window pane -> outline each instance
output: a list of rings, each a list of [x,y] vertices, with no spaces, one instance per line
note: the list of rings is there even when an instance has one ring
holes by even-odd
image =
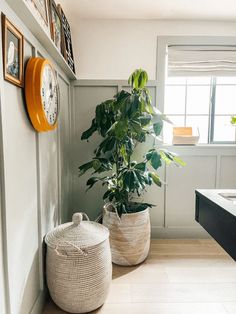
[[[216,88],[216,98],[215,113],[218,114],[234,114],[236,111],[236,86],[227,86],[217,85]]]
[[[201,84],[206,85],[210,85],[211,83],[211,76],[207,77],[201,77],[195,76],[197,77],[188,77],[187,80],[187,84],[193,84],[197,85]]]
[[[191,117],[187,117],[186,122],[186,126],[189,126],[194,127],[199,129],[200,136],[199,143],[208,143],[208,117],[206,116],[189,116]]]
[[[166,80],[166,84],[169,85],[185,85],[186,83],[186,78],[184,77],[167,77]]]
[[[236,127],[231,125],[230,121],[232,117],[228,116],[217,116],[215,117],[214,134],[214,141],[224,142],[231,141],[235,141]]]
[[[236,77],[230,76],[226,77],[217,77],[216,82],[218,84],[236,84]]]
[[[184,126],[184,116],[168,116],[168,117],[171,121],[174,124],[164,123],[163,132],[164,142],[167,143],[172,143],[173,127],[176,126]]]
[[[166,86],[165,91],[165,101],[164,112],[167,114],[184,114],[185,110],[185,86]]]
[[[210,86],[188,86],[187,91],[187,114],[209,114],[209,110],[210,90]]]

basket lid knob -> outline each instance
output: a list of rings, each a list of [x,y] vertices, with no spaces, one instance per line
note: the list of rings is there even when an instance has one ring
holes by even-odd
[[[83,219],[83,215],[80,213],[74,213],[72,219],[72,220],[75,225],[79,225]]]

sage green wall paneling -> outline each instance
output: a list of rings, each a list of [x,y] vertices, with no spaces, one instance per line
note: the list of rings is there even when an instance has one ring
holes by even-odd
[[[6,313],[5,300],[5,293],[4,280],[4,276],[3,259],[3,249],[2,228],[2,220],[1,218],[2,210],[0,205],[0,308],[2,312],[2,314],[4,314]],[[1,194],[0,196],[0,202],[1,200]]]
[[[40,289],[39,284],[38,251],[38,229],[37,196],[37,179],[36,150],[35,133],[28,119],[23,100],[22,89],[15,86],[4,81],[4,92],[6,98],[2,107],[2,119],[5,168],[5,188],[6,210],[6,223],[8,251],[8,258],[9,280],[11,307],[12,313],[28,313],[37,297]],[[32,56],[32,48],[30,44],[25,41],[25,58]]]
[[[0,251],[2,251],[1,245],[3,241],[4,252],[0,258],[0,314],[26,314],[31,313],[40,314],[42,310],[44,295],[42,248],[43,236],[58,223],[59,215],[59,204],[64,203],[64,207],[68,207],[67,198],[63,193],[68,193],[66,189],[59,189],[59,185],[63,176],[68,177],[68,166],[66,166],[66,157],[59,156],[64,150],[65,140],[61,141],[59,136],[64,137],[65,127],[46,133],[36,133],[28,118],[24,98],[23,90],[3,80],[1,49],[0,50],[0,87],[0,108],[1,128],[0,133],[3,139],[0,153],[4,160],[3,169],[0,173],[3,195],[2,200],[0,226]],[[24,51],[24,62],[26,63],[29,57],[34,56],[36,51],[40,51],[39,55],[51,60],[57,72],[68,86],[70,84],[66,76],[48,54],[46,50],[31,33],[4,0],[0,0],[0,9],[15,25],[23,34],[25,38]],[[61,95],[63,102],[63,109],[60,114],[60,118],[63,122],[69,115],[69,90],[62,86]],[[4,272],[6,277],[5,288],[6,294],[2,287]],[[60,169],[59,160],[64,160],[64,168]],[[10,304],[9,309],[4,312],[4,304]],[[3,259],[4,271],[2,267],[2,257]],[[66,118],[62,117],[65,113]]]
[[[50,230],[55,227],[58,223],[58,173],[57,142],[57,128],[56,130],[49,132],[39,134],[39,153],[40,175],[40,180],[41,202],[41,224],[42,228],[41,231],[43,236]]]
[[[95,185],[93,189],[89,190],[86,194],[86,182],[88,178],[88,174],[78,178],[78,166],[81,164],[86,162],[92,158],[94,149],[100,140],[98,136],[93,136],[89,142],[79,140],[80,139],[82,132],[89,128],[93,117],[94,117],[96,105],[103,101],[112,97],[117,93],[117,86],[75,86],[74,90],[73,125],[72,142],[73,150],[71,151],[72,157],[72,170],[73,182],[72,191],[73,195],[72,206],[73,211],[81,210],[86,211],[91,219],[96,218],[99,213],[101,212],[103,204],[102,197],[103,193],[100,184]]]
[[[236,156],[221,156],[220,163],[221,167],[220,168],[220,188],[230,188],[235,189],[236,185]]]
[[[166,223],[166,227],[194,227],[198,228],[199,226],[195,220],[195,189],[200,189],[215,188],[216,176],[216,167],[217,163],[216,156],[182,156],[182,158],[186,163],[186,167],[181,168],[170,166],[166,168],[166,180],[167,184],[166,191],[166,214],[167,212]]]
[[[64,222],[71,221],[71,216],[72,210],[70,206],[71,186],[71,182],[70,161],[69,163],[71,149],[70,144],[70,121],[71,117],[70,108],[69,103],[70,105],[70,86],[67,81],[65,81],[59,74],[58,78],[58,82],[60,87],[60,114],[58,123],[59,141],[59,171],[64,175],[59,177],[61,178],[60,183],[59,189],[61,196],[60,205],[59,203],[60,208],[59,209],[61,221]]]
[[[3,260],[4,252],[4,247],[3,249],[4,241],[3,237],[4,235],[3,230],[2,225],[3,227],[3,221],[2,217],[3,215],[3,211],[2,207],[3,201],[2,197],[4,193],[4,190],[2,193],[2,183],[0,179],[0,306],[1,312],[2,314],[6,314],[6,305],[5,303],[7,291],[5,291],[5,289],[6,277],[4,273],[5,272],[4,267],[4,258]],[[2,139],[0,139],[0,172],[2,172],[3,162],[2,157]],[[0,89],[0,108],[1,106],[1,87]],[[0,117],[0,137],[1,135],[1,119]],[[0,59],[1,57],[1,52],[0,54]],[[0,31],[1,33],[1,28]],[[0,63],[1,65],[1,60]]]

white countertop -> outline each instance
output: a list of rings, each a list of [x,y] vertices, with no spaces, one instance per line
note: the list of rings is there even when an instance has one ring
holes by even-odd
[[[236,189],[197,189],[196,191],[202,195],[207,198],[214,203],[226,210],[233,215],[236,216],[236,203],[230,200],[228,200],[221,196],[220,193],[225,193],[229,194],[233,193],[234,194],[236,193]]]

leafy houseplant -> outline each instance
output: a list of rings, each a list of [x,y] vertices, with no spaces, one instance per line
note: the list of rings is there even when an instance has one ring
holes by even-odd
[[[232,116],[231,119],[231,123],[232,125],[236,125],[236,116]]]
[[[102,198],[107,202],[111,202],[115,210],[121,218],[125,215],[144,212],[148,208],[154,205],[145,202],[134,200],[134,196],[139,197],[145,192],[147,187],[153,184],[161,186],[162,182],[157,172],[164,162],[168,164],[173,163],[177,165],[184,165],[183,161],[174,154],[162,148],[155,144],[160,138],[163,126],[163,121],[168,119],[155,108],[151,103],[151,98],[148,90],[146,86],[148,79],[147,73],[143,69],[138,69],[132,73],[128,81],[131,87],[131,92],[122,90],[111,99],[107,100],[96,106],[95,116],[89,129],[84,132],[81,137],[82,140],[88,140],[96,131],[101,137],[101,142],[95,150],[93,159],[79,167],[80,175],[82,175],[89,170],[92,170],[92,174],[87,183],[88,189],[92,188],[95,183],[99,182],[106,187],[106,191]],[[138,161],[134,160],[134,153],[138,144],[142,145],[147,141],[148,137],[153,137],[153,141],[154,145],[144,152],[142,160]],[[148,237],[150,242],[150,227]],[[133,262],[128,264],[136,264]]]
[[[124,213],[131,213],[141,211],[153,205],[146,203],[133,201],[134,194],[141,196],[142,192],[146,190],[147,186],[154,184],[161,186],[162,182],[156,171],[161,166],[163,161],[168,164],[173,163],[179,165],[183,165],[181,159],[169,151],[156,147],[152,147],[145,153],[142,161],[136,162],[132,157],[137,144],[145,142],[148,136],[153,136],[154,140],[159,140],[163,125],[163,120],[169,120],[151,105],[151,98],[148,90],[146,86],[148,79],[147,73],[141,69],[133,72],[128,81],[132,88],[131,93],[123,90],[118,93],[114,98],[103,102],[97,106],[95,116],[89,129],[84,132],[81,137],[82,140],[88,140],[94,132],[98,132],[102,138],[101,142],[94,152],[95,156],[92,160],[84,164],[79,167],[80,176],[89,170],[93,171],[92,175],[87,182],[88,190],[98,181],[108,188],[103,197],[104,200],[112,201],[120,217]]]

